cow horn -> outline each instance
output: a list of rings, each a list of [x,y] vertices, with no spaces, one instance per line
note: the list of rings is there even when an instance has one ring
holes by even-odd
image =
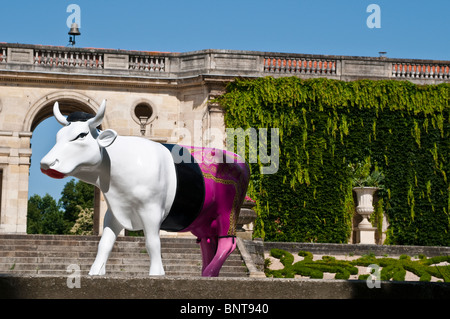
[[[62,114],[59,109],[59,103],[57,102],[55,102],[53,108],[53,112],[56,119],[61,125],[66,126],[70,124],[67,120]]]
[[[94,118],[92,118],[88,120],[89,124],[90,127],[95,128],[99,126],[102,122],[104,116],[106,105],[106,100],[103,100],[97,113]]]

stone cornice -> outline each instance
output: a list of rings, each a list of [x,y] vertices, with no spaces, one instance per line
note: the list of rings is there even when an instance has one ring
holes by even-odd
[[[136,88],[157,87],[188,86],[204,81],[223,83],[237,77],[294,76],[305,78],[323,77],[344,80],[371,79],[392,79],[407,80],[422,84],[435,84],[450,81],[450,61],[446,61],[346,56],[299,54],[268,52],[228,50],[205,50],[181,53],[176,53],[64,47],[0,43],[0,81],[5,82],[15,81],[19,83],[76,85],[82,83],[93,86],[130,87]]]

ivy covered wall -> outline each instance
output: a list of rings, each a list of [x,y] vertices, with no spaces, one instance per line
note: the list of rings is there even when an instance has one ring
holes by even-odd
[[[385,80],[381,81],[364,80],[351,82],[323,79],[304,80],[294,77],[276,79],[268,77],[255,79],[239,79],[229,84],[227,91],[219,100],[225,111],[225,126],[232,128],[279,128],[280,146],[279,168],[276,174],[260,174],[259,163],[251,163],[252,180],[248,194],[257,201],[257,216],[255,235],[269,241],[317,242],[344,243],[348,242],[352,229],[352,220],[354,212],[350,165],[368,160],[385,174],[384,189],[379,192],[380,202],[389,222],[389,226],[386,243],[408,245],[450,245],[450,190],[449,186],[450,170],[449,156],[450,146],[450,125],[449,102],[450,84],[420,86],[407,82]]]

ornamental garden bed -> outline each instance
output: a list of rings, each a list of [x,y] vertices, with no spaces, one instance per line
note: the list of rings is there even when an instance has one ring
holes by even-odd
[[[338,256],[314,255],[310,252],[301,250],[295,255],[285,250],[275,248],[265,255],[265,272],[267,277],[286,278],[339,279],[347,279],[366,280],[377,269],[372,265],[377,265],[379,273],[379,280],[410,281],[421,281],[450,282],[450,256],[436,256],[428,258],[424,255],[420,254],[417,256],[402,255],[398,257],[377,257],[373,254],[369,254],[361,256],[350,255],[352,254]]]

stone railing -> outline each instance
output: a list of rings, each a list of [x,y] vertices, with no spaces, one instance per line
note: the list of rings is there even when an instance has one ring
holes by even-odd
[[[336,74],[336,68],[337,60],[335,59],[307,58],[297,57],[264,57],[264,72],[273,73],[282,73],[295,75],[308,74],[323,75],[327,75]]]
[[[392,63],[392,77],[396,78],[409,79],[413,78],[428,79],[450,79],[450,63],[443,64],[439,63],[430,63],[410,62],[404,61],[406,62],[396,62]]]
[[[205,50],[182,53],[170,53],[135,51],[31,45],[0,43],[0,70],[11,71],[20,71],[93,75],[133,76],[150,78],[181,79],[187,79],[202,76],[218,76],[225,81],[238,77],[255,77],[272,76],[276,77],[295,76],[303,78],[324,77],[343,80],[372,79],[392,79],[405,80],[422,84],[433,84],[445,82],[450,82],[450,61],[417,60],[405,59],[393,59],[382,57],[361,57],[293,54],[266,52],[226,50]]]
[[[79,52],[75,51],[70,51],[59,49],[34,49],[33,52],[34,60],[34,64],[42,66],[55,67],[63,67],[86,68],[96,68],[103,69],[103,54],[96,52],[87,52],[83,51]]]
[[[129,69],[134,70],[154,72],[165,72],[165,62],[166,58],[161,56],[137,55],[129,55]]]

